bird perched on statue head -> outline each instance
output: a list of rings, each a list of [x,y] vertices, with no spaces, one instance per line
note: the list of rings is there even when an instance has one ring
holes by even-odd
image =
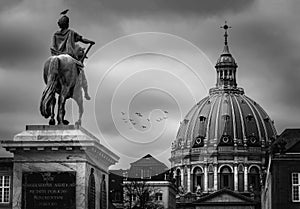
[[[63,15],[66,15],[69,10],[70,9],[67,9],[63,11],[59,14]]]

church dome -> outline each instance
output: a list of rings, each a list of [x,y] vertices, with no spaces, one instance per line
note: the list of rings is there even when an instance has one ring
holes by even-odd
[[[236,77],[237,65],[235,60],[229,51],[227,40],[227,35],[228,24],[221,27],[225,29],[225,43],[224,48],[215,66],[217,75],[216,86],[209,90],[209,95],[192,107],[181,123],[175,140],[172,144],[170,163],[176,178],[176,187],[181,188],[179,191],[196,193],[198,187],[202,189],[203,194],[211,193],[224,188],[245,194],[254,190],[259,197],[263,173],[265,169],[266,158],[270,144],[276,136],[276,131],[273,122],[261,106],[256,102],[245,95],[244,89],[237,86]]]
[[[209,95],[196,104],[188,113],[181,124],[177,134],[176,140],[173,144],[173,150],[185,148],[209,147],[224,146],[241,146],[268,147],[276,134],[273,122],[261,106],[256,102],[245,95],[243,88],[237,87],[236,78],[236,73],[237,65],[235,60],[229,51],[229,47],[227,41],[227,29],[225,35],[225,43],[223,51],[218,60],[215,67],[217,72],[217,82],[216,87],[209,89]]]
[[[276,131],[274,127],[273,122],[268,115],[260,105],[249,97],[245,95],[243,88],[237,87],[236,76],[237,65],[235,60],[229,51],[229,47],[227,41],[227,29],[225,35],[225,43],[223,51],[218,59],[215,67],[217,72],[217,85],[209,90],[209,95],[196,104],[189,112],[181,123],[176,139],[172,146],[172,150],[176,150],[186,148],[209,147],[224,146],[263,147],[268,147],[273,139],[276,135]]]
[[[180,126],[173,149],[194,148],[205,146],[248,146],[260,146],[264,147],[269,145],[276,134],[273,122],[260,105],[242,93],[223,92],[217,91],[219,92],[211,92],[210,95],[203,99],[192,108],[186,116]]]

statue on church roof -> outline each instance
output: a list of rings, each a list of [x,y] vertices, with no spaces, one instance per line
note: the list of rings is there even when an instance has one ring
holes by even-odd
[[[40,104],[40,113],[46,118],[51,117],[49,124],[51,125],[55,125],[55,115],[54,110],[56,102],[55,94],[58,93],[58,104],[57,123],[60,124],[66,125],[70,122],[64,119],[65,113],[65,104],[67,99],[72,98],[75,100],[79,107],[79,118],[76,124],[80,126],[83,112],[83,106],[82,89],[84,90],[85,98],[90,101],[90,97],[88,93],[88,87],[86,78],[83,69],[84,65],[83,64],[85,58],[90,49],[95,42],[88,39],[84,38],[76,32],[69,28],[69,17],[65,14],[69,11],[67,10],[61,12],[62,17],[58,21],[58,25],[60,30],[54,33],[52,41],[51,52],[52,56],[48,58],[44,66],[44,80],[46,84],[46,88],[43,92]],[[80,42],[85,44],[89,44],[89,46],[85,52],[85,48],[82,47],[76,42]]]

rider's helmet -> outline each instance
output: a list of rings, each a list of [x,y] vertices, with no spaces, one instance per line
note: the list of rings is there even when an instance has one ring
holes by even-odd
[[[69,17],[65,15],[63,15],[58,21],[58,26],[62,29],[67,29],[69,26]]]

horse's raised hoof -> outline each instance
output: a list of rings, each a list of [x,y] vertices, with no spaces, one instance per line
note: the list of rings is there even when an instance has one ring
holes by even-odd
[[[51,120],[50,118],[49,125],[55,125],[55,119],[52,118]]]
[[[65,120],[63,120],[63,125],[68,125],[69,123],[69,121]]]

